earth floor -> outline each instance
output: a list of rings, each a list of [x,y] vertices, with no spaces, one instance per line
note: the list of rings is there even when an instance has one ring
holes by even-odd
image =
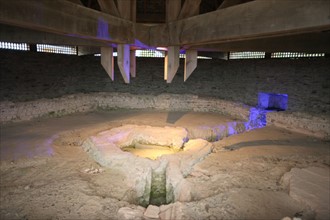
[[[0,219],[118,219],[117,211],[122,207],[137,207],[121,198],[119,192],[126,188],[124,175],[109,168],[102,167],[87,155],[80,146],[85,139],[90,136],[104,130],[126,124],[150,125],[155,126],[192,126],[215,125],[232,119],[220,115],[208,113],[174,112],[132,111],[120,111],[84,113],[59,118],[43,119],[28,122],[11,124],[1,126],[1,138],[0,151],[1,155],[0,182]],[[308,205],[289,196],[288,188],[282,181],[282,176],[293,168],[319,167],[329,169],[330,163],[330,143],[313,137],[274,127],[265,127],[237,135],[234,135],[213,143],[214,151],[203,161],[195,165],[187,179],[193,187],[191,193],[193,201],[181,203],[181,218],[188,219],[280,219],[286,216],[290,217],[299,216],[303,219],[315,219],[315,212]],[[95,169],[99,172],[87,172]]]

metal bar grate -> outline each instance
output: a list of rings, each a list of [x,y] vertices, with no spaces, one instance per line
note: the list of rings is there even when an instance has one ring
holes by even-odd
[[[60,54],[77,55],[77,48],[74,46],[59,46],[55,45],[41,44],[37,44],[37,52],[55,53]]]
[[[229,57],[229,59],[260,59],[265,58],[265,52],[230,52]]]
[[[318,57],[323,57],[326,55],[323,53],[307,53],[291,52],[276,52],[271,54],[271,58],[295,58]]]
[[[18,43],[4,42],[0,42],[0,48],[3,49],[20,50],[25,51],[29,51],[30,49],[28,44],[26,43]]]

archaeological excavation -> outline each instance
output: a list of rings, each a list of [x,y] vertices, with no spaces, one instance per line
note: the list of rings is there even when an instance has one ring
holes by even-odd
[[[330,62],[329,56],[330,4],[327,0],[308,1],[256,0],[66,0],[0,0],[0,219],[72,219],[157,220],[229,219],[328,220],[330,216]]]

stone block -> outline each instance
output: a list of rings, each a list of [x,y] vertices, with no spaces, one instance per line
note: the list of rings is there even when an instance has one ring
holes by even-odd
[[[281,110],[283,111],[287,109],[288,99],[288,95],[286,94],[269,93],[265,93],[261,92],[258,95],[258,107],[260,108],[272,110]]]
[[[127,207],[123,207],[119,209],[117,213],[118,219],[125,220],[142,220],[143,218],[144,209],[139,208],[139,207],[135,209]]]
[[[159,207],[153,205],[149,205],[146,210],[144,214],[144,217],[152,219],[159,219],[159,214],[160,210]]]

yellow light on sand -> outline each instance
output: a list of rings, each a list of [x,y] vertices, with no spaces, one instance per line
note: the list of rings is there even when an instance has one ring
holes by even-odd
[[[138,144],[134,145],[136,146],[131,146],[122,148],[123,151],[126,151],[131,153],[137,156],[147,158],[154,160],[163,155],[172,154],[177,153],[178,151],[172,148],[165,146],[154,145]]]

